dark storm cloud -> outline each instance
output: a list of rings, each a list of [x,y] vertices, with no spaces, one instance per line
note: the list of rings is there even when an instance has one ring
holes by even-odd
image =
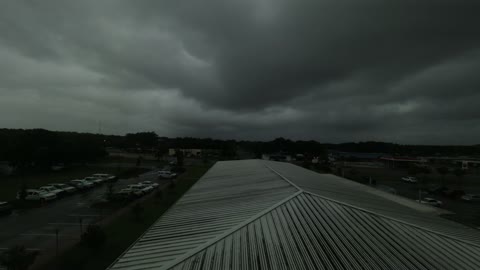
[[[480,131],[472,128],[480,123],[480,115],[475,108],[480,104],[478,71],[480,67],[480,4],[475,1],[464,0],[382,1],[285,0],[127,1],[4,1],[0,6],[0,125],[8,127],[38,127],[95,131],[102,125],[104,132],[122,133],[139,130],[154,130],[163,135],[215,136],[225,138],[268,139],[281,136],[332,141],[373,139],[417,143],[476,143]]]

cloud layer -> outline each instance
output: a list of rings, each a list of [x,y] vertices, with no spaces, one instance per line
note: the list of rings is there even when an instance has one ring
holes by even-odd
[[[151,129],[164,136],[208,136],[218,138],[251,139],[269,139],[281,136],[297,139],[314,139],[326,142],[380,140],[404,143],[451,144],[471,144],[479,142],[480,128],[480,15],[480,2],[468,0],[401,0],[385,1],[291,0],[119,1],[21,1],[0,2],[0,126],[11,128],[41,128],[121,134]]]

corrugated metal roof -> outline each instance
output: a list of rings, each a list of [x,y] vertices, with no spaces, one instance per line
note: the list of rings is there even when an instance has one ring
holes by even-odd
[[[319,269],[480,269],[480,247],[468,244],[446,236],[399,222],[322,198],[308,193],[301,193],[255,220],[247,224],[175,265],[171,269]]]
[[[243,161],[239,162],[218,162],[173,206],[124,254],[117,260],[111,269],[158,269],[166,263],[176,259],[188,252],[204,244],[239,224],[281,201],[298,191],[295,187],[284,181],[259,162],[251,161]]]
[[[384,192],[359,183],[329,174],[320,174],[288,163],[272,162],[269,161],[264,163],[282,177],[286,178],[294,184],[300,189],[344,203],[350,204],[356,207],[364,209],[402,221],[424,227],[469,241],[480,244],[480,233],[476,230],[440,217],[436,215],[437,209],[429,206],[419,204],[412,200]]]
[[[480,246],[469,240],[478,238],[478,232],[442,219],[415,210],[395,201],[369,192],[364,186],[349,185],[344,179],[314,173],[290,164],[255,160],[219,162],[164,215],[124,254],[112,265],[112,269],[340,269],[480,269]],[[413,218],[404,217],[408,210],[413,214]],[[441,219],[440,225],[430,225]]]

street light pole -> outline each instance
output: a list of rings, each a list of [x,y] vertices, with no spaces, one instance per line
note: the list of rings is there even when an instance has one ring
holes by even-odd
[[[56,256],[58,256],[59,242],[59,229],[57,228],[55,229],[56,241]]]

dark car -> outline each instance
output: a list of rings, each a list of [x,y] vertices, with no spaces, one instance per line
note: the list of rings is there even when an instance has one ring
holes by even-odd
[[[12,210],[12,205],[7,202],[0,202],[0,215],[7,215],[11,214]]]

